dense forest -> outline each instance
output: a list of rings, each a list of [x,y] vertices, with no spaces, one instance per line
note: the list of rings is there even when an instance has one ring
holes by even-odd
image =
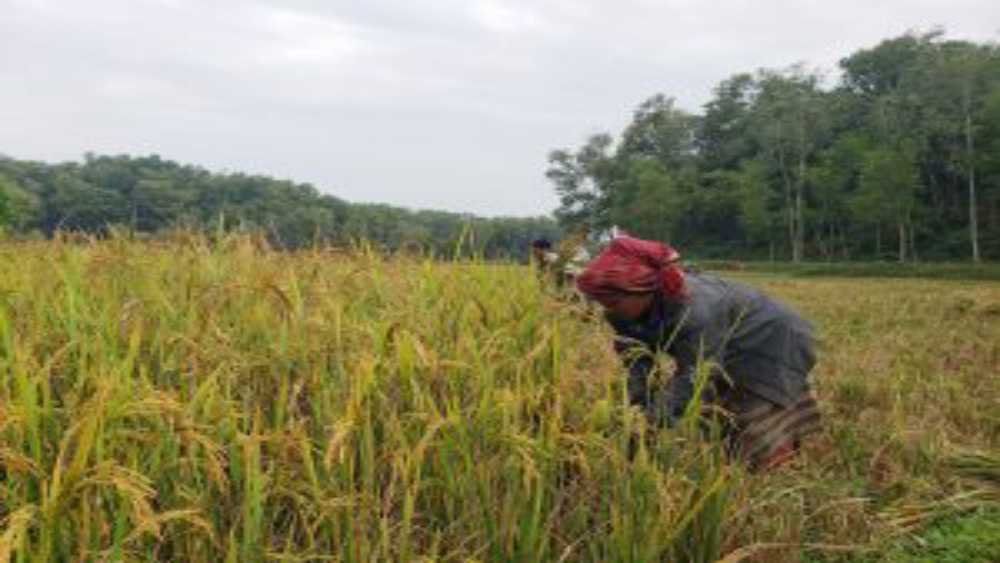
[[[638,107],[631,122],[617,138],[606,133],[593,136],[577,149],[552,151],[547,172],[562,201],[556,215],[565,229],[585,225],[598,232],[614,224],[643,237],[672,241],[690,255],[807,260],[883,259],[900,260],[995,260],[1000,258],[1000,51],[996,45],[950,40],[940,31],[908,34],[856,52],[840,61],[840,80],[827,88],[823,75],[804,66],[737,74],[719,83],[700,115],[683,111],[666,95],[653,96]]]
[[[316,243],[345,245],[364,240],[388,251],[409,250],[445,256],[474,253],[490,258],[523,258],[533,237],[558,238],[558,227],[552,218],[485,218],[439,211],[414,211],[389,205],[349,203],[331,195],[321,194],[314,186],[261,176],[212,173],[199,167],[183,165],[158,157],[102,156],[87,154],[82,163],[47,164],[0,157],[0,224],[5,224],[16,233],[50,236],[57,230],[102,234],[114,226],[132,233],[155,233],[175,228],[242,230],[265,232],[271,244],[279,248],[299,248]]]

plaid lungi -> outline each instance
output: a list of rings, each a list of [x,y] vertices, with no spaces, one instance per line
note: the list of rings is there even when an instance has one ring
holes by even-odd
[[[806,392],[790,407],[774,403],[749,391],[741,390],[722,398],[721,405],[729,414],[726,425],[727,446],[731,456],[743,460],[751,469],[764,469],[781,463],[793,455],[803,437],[819,430],[820,412],[812,392]]]

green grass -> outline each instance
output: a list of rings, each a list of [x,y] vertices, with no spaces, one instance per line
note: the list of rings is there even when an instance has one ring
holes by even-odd
[[[999,283],[956,284],[933,280],[811,278],[733,273],[799,308],[818,325],[823,344],[815,381],[826,426],[791,467],[753,476],[725,462],[718,447],[688,430],[650,432],[639,414],[625,405],[622,376],[607,327],[548,295],[522,266],[468,262],[455,263],[318,249],[291,254],[274,252],[252,238],[223,238],[215,242],[179,233],[167,241],[140,243],[116,239],[96,243],[42,242],[0,244],[0,561],[94,560],[189,561],[439,560],[444,561],[732,561],[863,560],[929,535],[948,518],[991,504],[990,463],[974,462],[972,473],[955,465],[956,451],[977,451],[993,458],[1000,447],[1000,359]],[[969,546],[989,545],[969,531]]]
[[[806,262],[797,264],[788,262],[715,260],[694,261],[695,266],[709,271],[762,273],[793,277],[897,278],[914,279],[1000,281],[1000,264],[992,263],[978,264],[954,262],[910,262],[904,263],[880,261],[876,262]]]
[[[912,537],[895,546],[882,560],[887,562],[928,563],[993,563],[1000,560],[1000,509],[987,509],[941,519]]]

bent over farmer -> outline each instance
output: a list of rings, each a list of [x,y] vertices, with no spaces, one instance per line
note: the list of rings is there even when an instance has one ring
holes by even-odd
[[[755,469],[772,467],[792,457],[803,437],[818,429],[819,413],[806,377],[815,364],[815,347],[811,325],[790,308],[749,287],[711,275],[683,270],[678,263],[680,255],[667,244],[628,237],[615,238],[576,280],[580,291],[603,305],[608,320],[616,332],[615,346],[628,368],[627,392],[631,403],[642,408],[653,423],[670,426],[681,417],[696,391],[696,367],[700,361],[712,362],[707,382],[699,391],[703,404],[721,407],[727,414],[723,421],[723,432],[729,452]],[[677,370],[663,390],[651,391],[648,383],[657,351],[664,351],[674,359]]]

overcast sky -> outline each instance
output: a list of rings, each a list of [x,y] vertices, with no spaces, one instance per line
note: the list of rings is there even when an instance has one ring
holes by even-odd
[[[783,67],[801,61],[833,72],[837,59],[910,29],[925,31],[942,25],[951,37],[983,41],[1000,39],[1000,0],[666,0],[282,0],[0,0],[0,153],[19,158],[52,161],[79,160],[84,152],[150,154],[219,171],[259,173],[308,183],[345,199],[497,215],[548,214],[558,203],[544,175],[548,150],[579,145],[590,133],[620,132],[641,100],[659,92],[675,97],[683,108],[698,112],[716,83],[737,72]]]

